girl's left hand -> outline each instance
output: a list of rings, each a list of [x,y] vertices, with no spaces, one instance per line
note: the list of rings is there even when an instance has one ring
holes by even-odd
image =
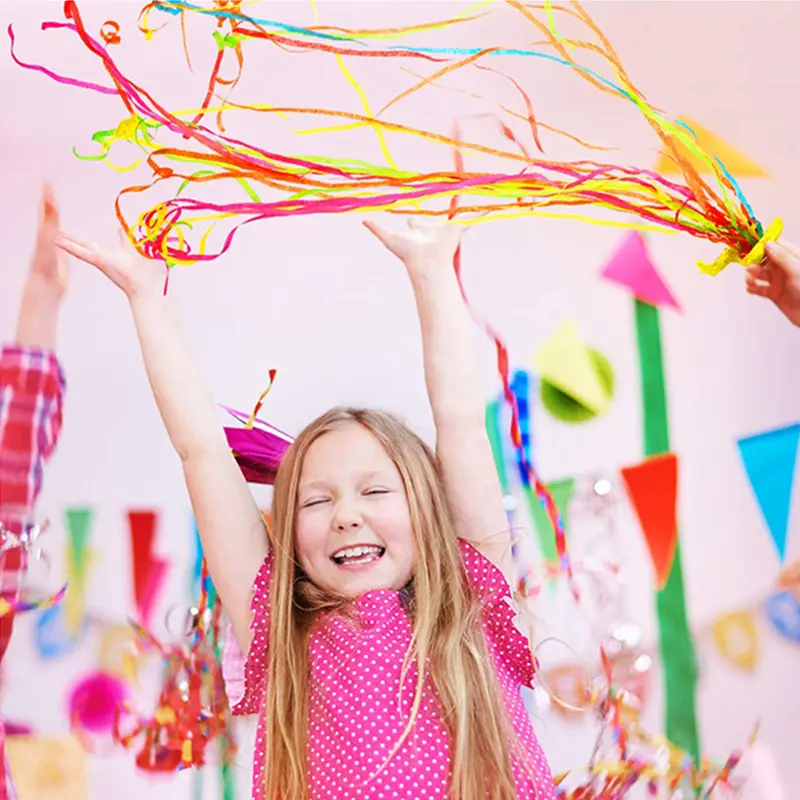
[[[379,223],[368,220],[363,225],[378,238],[388,250],[401,259],[410,270],[419,270],[431,265],[451,264],[461,241],[463,225],[451,223],[432,223],[418,217],[407,217],[408,230],[400,232],[391,231]]]

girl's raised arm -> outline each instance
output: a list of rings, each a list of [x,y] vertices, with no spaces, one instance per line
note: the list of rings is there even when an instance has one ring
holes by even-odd
[[[408,232],[394,233],[371,221],[364,225],[393,253],[404,262],[411,280],[421,325],[425,378],[437,434],[436,449],[458,536],[472,543],[511,579],[513,567],[510,556],[510,537],[501,488],[485,426],[485,403],[480,389],[479,376],[471,342],[473,333],[470,317],[460,291],[453,261],[460,239],[461,227],[455,224],[431,225],[410,218]]]
[[[171,441],[181,460],[188,490],[211,576],[228,613],[234,632],[245,653],[250,641],[250,592],[254,578],[268,551],[268,540],[261,513],[233,456],[218,418],[215,404],[199,367],[189,348],[171,305],[163,293],[166,270],[164,263],[142,258],[125,239],[119,246],[105,249],[63,234],[57,242],[63,250],[98,269],[125,292],[130,302],[147,374],[157,406]]]

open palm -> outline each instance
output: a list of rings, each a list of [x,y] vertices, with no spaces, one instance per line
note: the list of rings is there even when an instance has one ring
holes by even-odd
[[[403,261],[408,268],[437,263],[451,263],[461,241],[463,226],[454,223],[440,224],[427,222],[416,217],[409,217],[407,221],[408,229],[401,232],[392,231],[373,221],[364,221],[365,227],[379,239],[387,249]]]
[[[123,232],[120,230],[120,244],[105,248],[92,243],[67,234],[61,234],[57,241],[58,246],[71,255],[86,263],[93,265],[121,289],[130,299],[141,294],[162,291],[166,275],[166,267],[163,262],[145,258],[137,252]]]

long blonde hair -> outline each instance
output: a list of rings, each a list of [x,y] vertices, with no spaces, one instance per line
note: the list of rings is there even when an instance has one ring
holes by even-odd
[[[406,491],[417,556],[410,609],[413,621],[412,647],[403,668],[416,661],[417,676],[412,714],[403,738],[410,732],[421,700],[426,673],[432,678],[451,745],[452,779],[449,794],[452,800],[513,800],[517,797],[509,752],[513,735],[481,627],[479,601],[464,578],[461,557],[435,454],[417,436],[393,416],[372,410],[336,407],[306,426],[290,447],[279,468],[274,487],[270,536],[274,554],[271,596],[270,632],[266,702],[265,800],[303,800],[307,799],[306,756],[308,713],[308,636],[317,612],[346,607],[345,599],[327,597],[304,577],[296,560],[294,531],[299,480],[305,455],[314,441],[329,431],[358,423],[376,437],[399,471]]]

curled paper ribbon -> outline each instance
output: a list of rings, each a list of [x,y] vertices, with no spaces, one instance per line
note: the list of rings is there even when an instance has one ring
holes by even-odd
[[[564,577],[564,571],[562,566],[557,560],[547,562],[539,562],[535,565],[521,562],[517,565],[525,571],[520,577],[515,591],[520,598],[532,599],[538,596],[549,582],[559,580]],[[597,582],[608,580],[619,574],[620,569],[618,565],[606,560],[588,558],[572,563],[573,581],[582,576]]]
[[[12,550],[21,549],[23,558],[28,560],[40,561],[49,567],[50,563],[49,557],[41,545],[40,538],[47,530],[49,526],[49,520],[40,525],[32,522],[23,523],[19,532],[10,529],[0,522],[0,557]],[[44,611],[58,605],[63,599],[67,590],[66,584],[53,593],[36,600],[23,596],[13,602],[0,597],[0,617],[10,613],[18,614],[38,610]]]
[[[474,48],[416,47],[403,40],[426,26],[372,31],[297,27],[247,16],[238,5],[216,4],[210,9],[186,2],[147,4],[140,26],[150,40],[154,31],[144,17],[153,9],[183,18],[190,13],[218,18],[212,45],[216,52],[206,95],[198,109],[170,112],[148,91],[132,82],[120,69],[104,43],[87,32],[75,1],[63,4],[67,22],[44,23],[43,29],[74,32],[111,78],[113,88],[74,79],[17,59],[12,43],[12,56],[19,66],[39,71],[60,82],[120,97],[130,115],[160,129],[161,144],[146,144],[153,182],[128,186],[117,201],[117,215],[142,252],[174,264],[210,260],[228,250],[237,227],[262,219],[287,216],[390,210],[446,216],[450,199],[457,195],[472,198],[452,213],[469,220],[526,215],[545,215],[686,234],[727,247],[715,264],[700,267],[713,275],[731,260],[754,257],[765,234],[742,191],[723,163],[700,147],[695,133],[686,123],[671,121],[634,86],[606,37],[580,4],[535,6],[510,0],[504,7],[518,15],[519,22],[544,39],[539,49],[506,47],[492,40]],[[558,63],[615,100],[634,104],[683,178],[681,184],[647,169],[588,160],[560,162],[544,158],[539,121],[520,81],[487,65],[502,56],[511,65],[531,59]],[[226,100],[211,108],[219,86],[235,85],[244,70],[244,43],[276,46],[285,51],[311,49],[342,57],[410,60],[438,68],[400,93],[375,114],[321,108],[283,107]],[[333,119],[338,130],[373,129],[386,156],[385,134],[410,135],[469,154],[490,155],[505,162],[506,172],[424,173],[398,167],[389,156],[387,166],[366,163],[358,158],[299,157],[273,152],[225,135],[220,116],[226,110],[274,115]],[[401,100],[436,83],[440,77],[478,68],[514,86],[525,113],[503,111],[496,120],[510,147],[500,147],[412,127],[387,119]],[[180,191],[150,207],[132,225],[121,212],[121,197],[140,194],[166,180],[179,180]],[[184,188],[215,181],[239,183],[247,199],[222,205],[186,195]],[[221,246],[210,253],[208,238],[215,224],[234,221]],[[584,216],[590,209],[605,209],[628,220],[612,221]],[[465,15],[428,26],[437,29],[466,24],[478,17]],[[526,142],[507,124],[508,117],[519,117],[527,123]],[[568,42],[555,29],[556,17],[577,29]],[[229,59],[235,60],[235,78],[222,79],[220,72]],[[576,59],[590,51],[600,63],[595,69]],[[217,111],[217,131],[202,124],[205,115]],[[440,208],[423,207],[423,201],[439,201]],[[367,96],[347,72],[365,104]],[[259,192],[269,192],[275,199],[262,199]],[[696,165],[713,176],[707,181]]]
[[[781,218],[776,218],[749,252],[743,255],[734,248],[727,248],[715,261],[710,264],[699,263],[701,271],[705,274],[713,276],[718,274],[729,264],[738,262],[745,266],[751,266],[762,262],[766,256],[766,244],[778,240],[783,231],[783,222]]]
[[[63,599],[66,593],[68,587],[64,585],[54,593],[41,599],[32,601],[24,599],[10,602],[3,598],[0,598],[0,617],[12,612],[16,614],[39,610],[44,611],[58,605]]]
[[[203,561],[199,603],[190,610],[185,635],[171,643],[163,643],[142,625],[132,622],[140,651],[158,654],[164,662],[164,678],[154,712],[150,715],[140,715],[128,702],[117,712],[113,733],[115,741],[126,749],[137,748],[136,763],[138,768],[151,772],[170,772],[193,767],[200,768],[206,764],[206,754],[211,741],[222,741],[226,764],[235,751],[235,743],[230,730],[230,713],[221,666],[216,649],[220,639],[220,622],[222,607],[218,598],[211,609],[209,605],[210,582],[207,567]]]
[[[0,556],[12,549],[22,549],[27,555],[37,559],[42,559],[49,563],[45,552],[38,541],[40,537],[49,528],[49,521],[45,521],[41,526],[35,523],[25,523],[19,533],[13,531],[8,528],[0,521]]]
[[[742,759],[743,751],[734,751],[723,764],[716,764],[707,758],[696,764],[690,755],[661,736],[654,736],[641,727],[626,707],[626,694],[614,684],[612,662],[603,651],[601,658],[604,677],[589,687],[587,704],[601,722],[601,728],[591,761],[585,769],[555,775],[558,796],[564,800],[619,800],[635,787],[641,786],[650,797],[672,797],[679,788],[689,789],[704,799],[712,797],[717,790],[725,789],[734,792],[742,787],[734,772]]]
[[[109,20],[104,23],[100,30],[100,34],[101,38],[106,45],[113,45],[121,43],[120,30],[120,24],[113,20]]]

